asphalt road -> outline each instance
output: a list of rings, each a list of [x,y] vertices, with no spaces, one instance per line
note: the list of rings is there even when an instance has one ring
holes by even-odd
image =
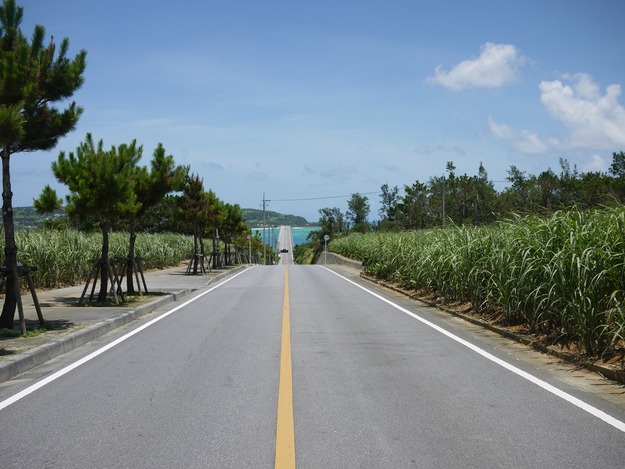
[[[263,468],[278,467],[280,409],[285,409],[294,433],[294,458],[299,468],[518,468],[623,467],[625,452],[625,408],[605,400],[584,386],[579,386],[500,347],[440,313],[374,287],[339,269],[330,270],[320,266],[255,266],[195,296],[175,310],[163,310],[0,386],[0,465],[4,468]],[[285,347],[291,360],[285,369]]]
[[[280,258],[280,264],[293,264],[293,241],[291,227],[287,226],[281,226],[278,235],[278,247]]]

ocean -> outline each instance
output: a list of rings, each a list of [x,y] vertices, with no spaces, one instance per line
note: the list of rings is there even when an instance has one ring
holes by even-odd
[[[292,227],[293,245],[303,244],[307,242],[307,237],[310,232],[319,229],[319,227]],[[269,228],[265,230],[265,235],[269,241],[270,235],[274,240],[273,236],[277,237],[279,232],[279,228],[268,229]],[[254,228],[252,230],[254,235],[259,232],[262,238],[262,228]]]

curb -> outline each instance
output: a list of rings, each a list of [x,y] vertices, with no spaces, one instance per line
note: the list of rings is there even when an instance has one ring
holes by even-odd
[[[380,280],[361,273],[361,278],[384,287],[427,305],[433,307],[478,326],[485,328],[502,336],[528,346],[538,351],[557,358],[569,363],[579,366],[593,372],[598,373],[606,378],[621,384],[625,384],[625,370],[616,370],[592,363],[581,361],[573,354],[556,350],[539,342],[501,328],[480,319],[472,317],[451,309],[445,307],[439,304],[411,294],[401,289],[388,284]]]
[[[315,264],[325,265],[326,264],[342,265],[362,271],[363,267],[363,262],[354,260],[338,254],[330,252],[325,252],[320,255]]]
[[[84,344],[172,302],[182,295],[190,293],[192,290],[182,290],[167,295],[140,306],[136,309],[122,313],[117,316],[92,324],[85,328],[69,334],[51,342],[37,347],[22,353],[13,358],[8,358],[0,362],[0,383],[14,377],[78,347]]]
[[[114,317],[92,324],[87,327],[22,353],[13,358],[8,358],[0,362],[0,384],[16,376],[87,343],[168,304],[175,302],[197,290],[187,289],[182,289],[163,296],[138,307],[134,310],[124,312]],[[247,268],[247,266],[239,266],[209,279],[203,288],[235,272]]]

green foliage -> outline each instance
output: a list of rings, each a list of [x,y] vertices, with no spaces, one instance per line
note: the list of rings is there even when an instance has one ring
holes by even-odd
[[[9,153],[52,149],[60,137],[73,130],[82,112],[81,108],[72,103],[64,111],[53,107],[53,103],[69,99],[82,84],[85,66],[86,51],[80,51],[71,61],[67,56],[69,45],[68,39],[64,38],[58,47],[51,39],[48,45],[44,47],[45,29],[41,26],[36,26],[30,43],[20,30],[20,26],[23,16],[23,7],[17,7],[14,0],[5,0],[0,10],[0,142],[8,148]]]
[[[308,242],[309,243],[298,244],[293,247],[293,259],[296,264],[311,264],[314,262],[315,254],[314,243]]]
[[[359,232],[365,232],[369,230],[368,217],[370,211],[370,207],[367,197],[357,193],[351,195],[351,197],[348,201],[348,209],[346,213],[346,218],[350,223],[353,230]]]
[[[380,227],[383,229],[391,229],[394,227],[397,220],[397,216],[399,201],[399,190],[397,186],[390,188],[387,184],[383,184],[381,187],[379,215],[380,215]]]
[[[203,179],[196,174],[191,174],[187,180],[182,195],[178,201],[178,216],[187,227],[187,232],[197,235],[197,226],[203,223],[206,217],[206,209],[208,202],[203,183]]]
[[[58,199],[56,192],[47,184],[42,191],[39,198],[33,202],[34,207],[39,214],[46,214],[51,213],[62,208],[62,199]]]
[[[19,262],[37,267],[34,277],[37,287],[48,288],[56,288],[84,282],[91,267],[91,261],[100,258],[101,236],[97,233],[90,232],[86,233],[73,230],[58,230],[36,229],[16,232],[16,241],[20,251]],[[178,265],[183,261],[191,257],[191,245],[189,236],[170,233],[161,233],[157,234],[145,234],[137,239],[136,253],[142,258],[143,269],[161,268]],[[110,257],[125,257],[128,249],[128,234],[124,232],[111,233],[110,242]]]
[[[319,210],[320,218],[318,222],[319,228],[318,238],[322,240],[326,234],[332,239],[336,236],[346,231],[347,226],[346,225],[345,217],[339,208],[336,207],[332,208],[323,208]]]
[[[381,200],[380,220],[375,228],[381,230],[421,229],[444,226],[447,221],[460,225],[464,224],[483,225],[517,214],[530,214],[549,215],[559,210],[579,207],[584,209],[607,206],[625,202],[625,152],[613,153],[613,161],[608,174],[600,172],[579,173],[565,158],[559,158],[560,174],[548,169],[536,176],[528,174],[515,166],[510,166],[507,179],[509,186],[498,194],[481,162],[476,176],[456,175],[453,162],[448,162],[446,168],[448,174],[443,177],[431,177],[427,183],[416,181],[411,185],[404,186],[402,196],[386,184],[381,185]]]
[[[64,152],[60,153],[57,161],[52,164],[53,173],[58,180],[68,186],[70,193],[67,197],[67,211],[70,216],[81,221],[97,220],[102,234],[101,252],[99,258],[101,262],[99,302],[106,302],[108,290],[108,279],[107,266],[110,255],[110,247],[109,234],[112,226],[117,222],[135,217],[142,204],[137,200],[136,183],[137,164],[142,155],[142,146],[137,147],[135,140],[130,145],[122,144],[105,152],[102,139],[95,145],[91,134],[87,134],[85,141],[76,149],[76,153],[70,153],[67,158]],[[130,236],[133,241],[130,245],[131,257],[134,246],[134,236]],[[132,280],[132,274],[127,277]]]
[[[163,145],[159,143],[153,153],[153,157],[150,163],[150,171],[145,167],[141,167],[135,166],[133,175],[134,183],[134,190],[140,206],[134,216],[139,219],[144,216],[148,210],[156,205],[169,193],[175,190],[182,190],[184,183],[189,171],[189,167],[185,166],[176,166],[172,155],[167,155]]]
[[[173,156],[166,154],[163,144],[159,143],[153,154],[151,162],[151,171],[148,172],[147,168],[131,165],[131,174],[133,190],[137,203],[137,209],[127,212],[125,216],[129,231],[129,244],[127,258],[132,259],[136,258],[135,250],[136,232],[142,220],[150,209],[163,200],[165,196],[176,188],[182,188],[184,181],[188,174],[189,167],[176,167]],[[128,293],[135,293],[132,268],[132,264],[128,262],[126,276]]]
[[[319,229],[315,230],[309,232],[307,237],[306,250],[303,248],[300,249],[300,259],[295,258],[297,263],[313,263],[323,250],[325,243],[325,236],[329,236],[330,241],[336,238],[344,235],[347,231],[347,223],[344,215],[338,207],[332,208],[323,208],[319,210],[320,218],[318,222]]]
[[[420,230],[416,232],[351,234],[347,237],[333,241],[329,246],[330,250],[354,259],[362,260],[371,275],[435,294],[448,300],[472,303],[473,310],[500,315],[507,324],[524,324],[532,331],[553,334],[554,340],[579,341],[589,354],[609,352],[624,345],[625,333],[625,206],[604,209],[560,211],[548,218],[533,216],[517,217],[485,227],[452,227],[445,229]]]
[[[110,225],[117,219],[136,213],[140,208],[134,188],[135,184],[134,174],[138,162],[142,155],[142,147],[137,145],[135,140],[129,145],[123,144],[106,151],[101,140],[95,145],[91,134],[87,134],[85,141],[74,152],[70,152],[68,156],[62,151],[59,155],[57,161],[52,164],[53,173],[58,180],[68,186],[70,193],[67,198],[67,213],[81,220],[95,217],[102,224]]]
[[[244,221],[242,210],[238,204],[227,204],[223,204],[223,218],[219,230],[221,238],[225,244],[226,253],[230,254],[230,246],[234,243],[235,247],[244,252],[248,252],[248,243],[246,237],[251,231]],[[228,258],[227,263],[230,262]]]
[[[12,327],[17,298],[16,279],[17,253],[12,212],[12,200],[10,158],[12,154],[26,151],[49,150],[55,146],[59,138],[73,130],[82,112],[82,108],[76,106],[75,101],[64,109],[55,108],[55,103],[65,103],[82,84],[86,54],[84,50],[78,53],[73,60],[68,59],[69,42],[66,38],[62,40],[58,49],[52,38],[44,47],[45,29],[41,26],[35,26],[31,41],[21,33],[20,27],[23,17],[23,8],[17,6],[15,0],[4,0],[0,8],[0,139],[2,162],[2,189],[5,265],[14,274],[7,277],[7,292],[0,320],[0,327]]]

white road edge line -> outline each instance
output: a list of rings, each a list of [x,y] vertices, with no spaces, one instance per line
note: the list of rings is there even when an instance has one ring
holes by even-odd
[[[386,303],[396,309],[410,316],[455,341],[493,362],[527,380],[596,417],[600,419],[619,430],[625,433],[625,423],[615,418],[587,403],[528,373],[498,358],[486,351],[427,320],[396,304],[380,295],[337,273],[325,267],[319,266],[322,268],[350,283]]]
[[[110,343],[84,357],[23,390],[0,403],[0,411],[13,404],[82,365],[86,363],[119,344],[184,307],[190,304],[218,288],[242,274],[250,270],[250,267],[227,278],[214,286],[157,317]]]

